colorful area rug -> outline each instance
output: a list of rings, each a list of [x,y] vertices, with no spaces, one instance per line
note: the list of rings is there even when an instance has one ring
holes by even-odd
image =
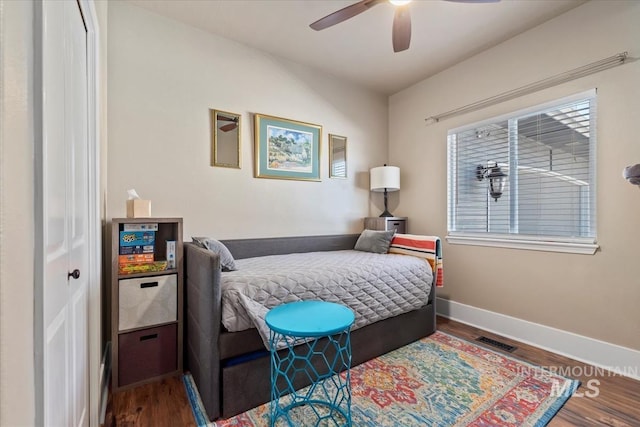
[[[441,332],[436,332],[430,336],[357,366],[351,370],[352,401],[352,425],[359,427],[436,426],[515,426],[545,426],[579,386],[578,381],[559,376],[538,367]],[[260,427],[269,425],[269,404],[260,406],[230,419],[209,423],[191,376],[186,374],[184,380],[195,418],[199,426],[229,427]]]

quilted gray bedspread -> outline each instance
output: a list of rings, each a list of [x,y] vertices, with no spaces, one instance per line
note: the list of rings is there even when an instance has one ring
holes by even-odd
[[[431,289],[432,279],[432,269],[425,260],[413,256],[390,254],[379,254],[350,250],[341,251],[301,253],[260,257],[236,260],[237,271],[222,273],[221,285],[222,295],[222,322],[228,331],[239,331],[256,327],[261,334],[264,342],[268,342],[268,329],[263,319],[268,310],[282,303],[312,299],[341,303],[352,309],[355,315],[354,329],[425,306]]]

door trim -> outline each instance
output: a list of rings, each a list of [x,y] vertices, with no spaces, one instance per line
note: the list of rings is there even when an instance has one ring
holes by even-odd
[[[99,426],[101,345],[102,341],[101,328],[101,239],[100,184],[99,93],[99,36],[98,21],[93,0],[77,0],[87,31],[87,57],[88,139],[89,207],[88,213],[90,221],[88,229],[89,247],[88,319],[89,389],[89,426]],[[43,298],[44,270],[43,163],[43,45],[44,25],[43,6],[42,2],[35,3],[34,47],[34,167],[35,171],[34,214],[35,248],[34,271],[35,278],[34,289],[34,339],[35,403],[35,425],[44,425],[44,369],[43,346],[44,341],[43,320]]]
[[[87,30],[87,72],[88,84],[87,91],[89,112],[88,116],[89,156],[91,160],[89,164],[89,216],[92,220],[89,226],[89,264],[90,270],[88,307],[89,313],[89,426],[100,426],[99,418],[101,411],[101,397],[100,372],[102,353],[101,349],[102,343],[101,280],[102,276],[101,231],[102,227],[100,209],[100,149],[101,143],[100,139],[99,90],[100,81],[99,68],[99,52],[100,38],[97,16],[93,0],[78,0],[80,9],[84,17]]]

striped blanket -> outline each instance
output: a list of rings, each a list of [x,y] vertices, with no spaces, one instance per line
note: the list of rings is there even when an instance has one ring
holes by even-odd
[[[443,287],[443,267],[441,243],[440,238],[436,236],[429,236],[406,234],[395,234],[392,241],[388,253],[410,255],[425,259],[431,266],[436,276],[436,287]]]

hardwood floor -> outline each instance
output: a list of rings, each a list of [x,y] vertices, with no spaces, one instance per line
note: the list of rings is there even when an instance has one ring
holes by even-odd
[[[515,351],[508,354],[537,365],[557,369],[570,369],[571,377],[582,381],[578,393],[570,399],[548,425],[552,427],[579,426],[640,427],[640,382],[622,376],[605,373],[589,365],[463,324],[444,318],[438,317],[438,330],[472,341],[481,335],[518,347]],[[127,426],[152,426],[157,427],[196,426],[181,379],[175,377],[155,383],[142,386],[110,395],[104,427]],[[490,347],[499,353],[503,351]]]
[[[438,317],[437,328],[441,331],[472,341],[480,336],[484,336],[518,347],[514,352],[508,353],[492,347],[495,351],[511,355],[536,365],[559,370],[558,372],[570,377],[582,381],[577,394],[570,398],[548,425],[549,427],[580,426],[640,427],[640,382],[618,375],[597,369],[592,366],[522,343],[444,318]],[[570,375],[567,375],[563,369],[569,369]],[[595,381],[599,381],[599,386]]]
[[[181,377],[172,377],[167,379],[111,394],[108,401],[104,425],[106,427],[164,427],[192,427],[196,425]]]

